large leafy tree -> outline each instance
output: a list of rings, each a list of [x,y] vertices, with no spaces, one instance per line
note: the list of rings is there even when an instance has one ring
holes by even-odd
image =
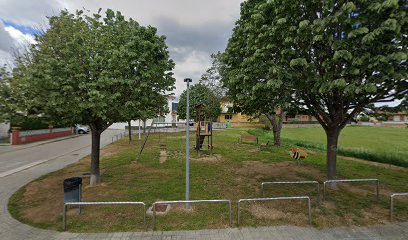
[[[30,93],[23,97],[30,99],[30,103],[27,108],[36,109],[50,120],[68,124],[78,123],[90,125],[92,134],[91,175],[91,185],[96,185],[100,180],[99,158],[100,142],[100,134],[113,123],[126,121],[133,117],[128,112],[134,110],[152,109],[158,102],[149,100],[173,89],[174,81],[171,71],[175,65],[169,56],[164,36],[158,36],[155,28],[150,26],[146,27],[140,25],[133,19],[127,19],[120,13],[108,9],[102,18],[101,12],[88,16],[79,11],[73,14],[63,10],[60,15],[48,18],[50,27],[44,34],[37,36],[37,43],[30,48],[32,58],[29,64],[19,64],[14,73],[13,81],[20,82],[20,91]]]
[[[361,0],[357,1],[343,0],[339,1],[327,0],[249,0],[241,6],[241,18],[237,22],[227,50],[226,68],[240,65],[240,68],[232,68],[230,73],[233,77],[228,81],[240,81],[244,86],[253,75],[246,75],[247,72],[252,73],[254,68],[265,68],[265,75],[261,75],[265,84],[277,89],[286,83],[293,96],[312,114],[317,118],[327,134],[327,179],[336,179],[336,157],[339,134],[346,124],[369,105],[374,103],[390,101],[401,98],[408,93],[407,72],[407,13],[406,0]]]
[[[202,114],[201,119],[214,120],[218,117],[221,112],[220,104],[220,100],[214,92],[212,92],[209,88],[202,84],[198,83],[190,87],[189,99],[190,111],[190,118],[195,119],[196,117],[196,106],[200,104],[204,104],[204,108],[201,113]],[[186,111],[187,107],[186,104],[187,98],[187,94],[186,89],[180,96],[179,104],[177,111],[180,119],[186,119]]]

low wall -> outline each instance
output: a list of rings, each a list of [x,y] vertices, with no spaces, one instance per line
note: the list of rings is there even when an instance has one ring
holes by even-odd
[[[321,127],[321,125],[319,124],[283,124],[283,128],[308,128]]]
[[[264,127],[265,125],[265,124],[257,122],[230,122],[231,124],[232,129],[234,127]]]
[[[55,138],[68,136],[73,134],[73,129],[71,128],[58,128],[54,129],[52,128],[48,129],[34,130],[26,131],[22,131],[21,132],[19,128],[13,128],[12,131],[12,138],[11,136],[12,144],[15,145],[24,144],[34,142],[46,140]]]

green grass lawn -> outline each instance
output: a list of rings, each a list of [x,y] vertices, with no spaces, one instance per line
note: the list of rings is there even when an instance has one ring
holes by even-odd
[[[339,153],[346,156],[356,157],[379,162],[394,164],[400,166],[408,167],[408,128],[367,127],[363,126],[350,126],[343,129],[339,138]],[[282,131],[282,138],[291,143],[304,147],[309,147],[324,150],[326,146],[326,136],[324,130],[319,127],[314,127],[310,128],[284,128]],[[272,138],[273,134],[264,132],[260,129],[252,130],[253,133],[268,138]]]
[[[282,147],[270,146],[262,152],[257,144],[249,143],[240,144],[237,140],[240,135],[248,135],[248,129],[235,128],[214,132],[214,156],[209,156],[206,150],[199,154],[191,148],[191,199],[228,199],[233,201],[233,225],[237,226],[236,202],[240,199],[261,197],[261,183],[265,181],[325,180],[325,151],[312,149],[304,163],[298,166],[289,156],[288,150],[293,147],[293,143],[285,140]],[[89,180],[85,177],[84,184],[83,201],[144,201],[149,207],[154,201],[165,200],[184,200],[185,194],[185,133],[155,134],[149,137],[145,150],[139,162],[134,161],[141,144],[137,140],[130,146],[125,138],[102,149],[101,169],[101,184],[95,188],[87,186]],[[346,160],[339,156],[338,167],[338,178],[379,178],[381,182],[381,196],[379,201],[375,200],[375,189],[372,185],[362,184],[339,184],[337,190],[330,190],[326,201],[321,205],[317,205],[315,188],[311,186],[268,188],[265,195],[272,197],[302,195],[308,195],[312,198],[313,212],[313,226],[321,228],[339,226],[363,226],[388,223],[389,193],[394,192],[408,192],[408,169],[369,164],[360,161]],[[62,231],[62,214],[63,198],[62,183],[63,179],[88,171],[90,159],[86,157],[78,163],[69,166],[61,170],[46,175],[28,184],[13,195],[9,202],[9,210],[14,217],[23,222],[38,227]],[[152,216],[147,217],[148,226],[143,226],[141,207],[118,206],[114,207],[84,207],[81,216],[77,215],[75,209],[70,210],[68,216],[68,230],[75,232],[93,232],[138,231],[152,230]],[[222,204],[204,205],[194,205],[192,211],[185,211],[182,206],[173,208],[168,215],[157,217],[157,230],[184,230],[228,227],[228,207]],[[282,201],[277,203],[242,204],[242,226],[255,226],[288,225],[307,226],[307,215],[304,203]],[[396,220],[403,221],[408,219],[408,202],[401,199],[396,205]],[[167,158],[166,162],[160,163],[160,145],[165,145]],[[270,134],[255,129],[256,133],[261,133],[260,142],[265,144]],[[193,145],[194,136],[190,139]]]

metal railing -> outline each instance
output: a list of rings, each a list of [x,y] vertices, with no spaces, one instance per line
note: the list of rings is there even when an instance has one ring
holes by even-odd
[[[296,197],[284,197],[266,198],[262,198],[244,199],[240,199],[238,202],[238,226],[240,223],[240,203],[243,202],[247,202],[266,201],[285,200],[307,200],[308,204],[308,218],[310,226],[312,224],[311,215],[311,202],[309,197],[307,196],[298,196]]]
[[[159,204],[166,204],[170,205],[179,204],[186,204],[205,203],[228,203],[229,207],[229,222],[231,227],[232,225],[232,209],[231,202],[230,200],[226,200],[222,199],[224,200],[193,200],[169,201],[160,201],[153,203],[152,210],[153,208],[153,229],[155,229],[156,221],[156,205]]]
[[[279,181],[277,182],[262,182],[261,187],[262,192],[262,196],[264,196],[264,191],[265,185],[269,185],[290,184],[316,184],[317,188],[317,202],[320,203],[320,189],[319,182],[317,181]]]
[[[394,193],[390,195],[390,221],[393,221],[394,213],[394,197],[398,197],[403,196],[408,197],[408,192],[404,193]]]
[[[325,199],[326,191],[326,184],[331,183],[336,183],[353,182],[376,182],[376,195],[377,201],[379,198],[379,180],[377,179],[346,179],[342,180],[328,180],[323,183],[323,200]]]
[[[114,139],[115,137],[117,142],[118,140],[123,138],[123,137],[127,136],[127,132],[125,131],[124,133],[120,133],[115,135],[111,137],[111,143],[115,142],[114,141]]]
[[[64,232],[66,229],[66,217],[67,207],[71,205],[72,206],[99,205],[143,205],[143,216],[144,224],[146,224],[146,206],[144,202],[66,202],[68,203],[64,203],[63,216],[63,226]]]

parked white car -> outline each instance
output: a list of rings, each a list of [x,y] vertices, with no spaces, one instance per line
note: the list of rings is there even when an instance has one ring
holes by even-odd
[[[90,132],[90,131],[89,127],[85,126],[77,125],[75,127],[75,133],[78,134],[86,134]]]

